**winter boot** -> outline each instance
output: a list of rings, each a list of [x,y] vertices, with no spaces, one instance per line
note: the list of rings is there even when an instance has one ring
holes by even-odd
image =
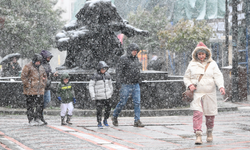
[[[108,119],[104,119],[103,122],[103,124],[107,127],[109,127],[107,120]]]
[[[212,142],[213,140],[213,138],[212,133],[213,129],[207,129],[207,133],[206,131],[207,137],[207,142]]]
[[[118,121],[117,117],[112,116],[111,119],[114,126],[118,126]]]
[[[195,135],[196,133],[196,139],[195,144],[198,145],[202,144],[202,132],[200,131],[196,131]]]
[[[41,120],[44,124],[45,125],[49,124],[45,121],[43,115]]]
[[[98,125],[97,125],[99,129],[103,129],[103,127],[100,121],[99,123],[98,121]]]
[[[72,123],[70,122],[72,115],[67,115],[67,118],[66,123],[69,123],[67,124],[72,125]]]
[[[144,127],[144,126],[139,119],[138,121],[134,122],[134,127]]]
[[[61,116],[61,125],[67,125],[64,120],[65,116]]]

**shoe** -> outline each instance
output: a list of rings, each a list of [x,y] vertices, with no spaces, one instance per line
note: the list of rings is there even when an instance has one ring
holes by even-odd
[[[103,129],[103,127],[100,121],[97,126],[98,126],[99,129]]]
[[[67,124],[72,125],[72,123],[70,122],[72,115],[67,115],[67,118],[66,123],[69,123]]]
[[[112,116],[111,119],[114,126],[118,126],[118,121],[117,117]]]
[[[43,117],[41,120],[44,124],[45,125],[49,124],[44,120],[44,119]]]
[[[37,122],[39,126],[45,125],[46,124],[39,119],[34,120]]]
[[[107,120],[108,119],[104,119],[103,122],[103,124],[107,127],[109,127]]]
[[[38,122],[37,122],[33,120],[32,119],[29,123],[30,126],[38,126]]]
[[[213,141],[213,137],[212,133],[213,129],[207,129],[207,133],[206,131],[207,137],[207,142],[212,142]]]
[[[196,138],[195,145],[201,145],[202,143],[202,132],[200,131],[196,131],[195,135],[196,133]]]
[[[146,126],[142,124],[140,120],[139,120],[134,123],[134,127],[142,127]]]
[[[65,116],[61,116],[61,123],[62,127],[63,125],[67,125],[64,120]]]

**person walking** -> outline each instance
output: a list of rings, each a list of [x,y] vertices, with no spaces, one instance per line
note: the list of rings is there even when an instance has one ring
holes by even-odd
[[[30,125],[44,125],[44,122],[41,121],[43,112],[43,97],[45,89],[47,78],[46,73],[44,69],[41,65],[42,57],[40,54],[34,54],[32,61],[24,66],[21,74],[21,78],[23,85],[23,92],[26,97],[27,109],[27,114],[28,120]],[[34,108],[36,108],[35,112]]]
[[[111,98],[113,93],[113,89],[111,77],[109,73],[106,71],[110,68],[109,67],[104,61],[100,61],[97,66],[97,73],[95,73],[89,83],[89,92],[92,100],[94,100],[96,104],[97,115],[97,119],[98,125],[97,125],[101,130],[103,127],[101,122],[102,120],[102,110],[104,106],[105,110],[103,124],[107,127],[109,126],[107,120],[109,117],[111,109]]]
[[[119,114],[126,103],[130,95],[132,96],[134,107],[134,114],[135,112],[134,121],[134,127],[144,127],[144,126],[140,120],[140,99],[141,101],[140,85],[138,85],[142,82],[141,78],[141,74],[140,71],[141,65],[137,57],[137,53],[139,52],[139,47],[137,44],[133,43],[127,47],[127,52],[125,55],[121,56],[118,62],[117,68],[116,71],[116,81],[117,87],[119,90],[120,101],[118,102],[111,118],[114,126],[118,126],[118,119],[117,119]]]
[[[46,72],[47,78],[47,82],[44,95],[44,103],[43,108],[45,109],[48,105],[51,100],[51,90],[50,92],[51,79],[52,75],[54,76],[58,76],[58,72],[52,73],[51,65],[50,64],[50,60],[51,60],[53,56],[50,52],[46,50],[42,50],[42,52],[40,53],[42,57],[43,58],[42,63],[41,63],[44,68]],[[42,121],[46,124],[48,123],[44,120],[44,116],[42,119]]]
[[[61,77],[61,83],[58,84],[57,89],[57,98],[60,102],[61,104],[60,108],[61,108],[60,116],[61,114],[61,125],[72,125],[71,121],[70,123],[72,117],[74,108],[73,103],[75,104],[76,102],[75,93],[73,88],[70,82],[69,83],[70,76],[67,74],[63,74]],[[67,117],[66,124],[64,120],[66,115],[67,113]]]
[[[202,144],[202,124],[203,114],[205,115],[206,121],[207,133],[206,131],[207,137],[207,142],[212,142],[213,138],[212,133],[214,125],[214,119],[218,112],[217,105],[216,88],[216,84],[221,94],[224,95],[225,93],[223,76],[216,62],[212,58],[212,53],[203,42],[199,42],[197,46],[192,53],[192,59],[188,66],[184,76],[184,85],[192,91],[194,91],[194,98],[189,107],[193,110],[193,128],[196,135],[196,139],[195,144]]]

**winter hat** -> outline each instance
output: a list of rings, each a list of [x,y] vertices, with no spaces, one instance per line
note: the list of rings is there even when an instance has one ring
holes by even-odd
[[[205,60],[208,60],[206,59],[210,58],[210,51],[207,47],[203,42],[199,42],[196,47],[194,51],[194,56],[196,60],[200,60],[198,58],[198,53],[200,53],[201,52],[206,54],[206,56]]]
[[[130,44],[127,48],[127,53],[129,53],[129,54],[134,50],[136,50],[138,53],[140,51],[139,46],[135,43]]]
[[[33,57],[32,62],[34,64],[39,61],[42,62],[42,56],[40,54],[36,53],[35,53]]]
[[[52,58],[53,56],[50,52],[46,50],[42,50],[40,54],[42,55],[43,59],[47,61],[47,59],[48,57]]]
[[[65,73],[63,73],[61,77],[61,83],[65,83],[62,81],[65,79],[70,79],[70,78],[69,74]]]
[[[101,61],[100,61],[97,66],[97,71],[99,71],[103,68],[107,68],[108,71],[109,67],[106,63],[107,62]]]

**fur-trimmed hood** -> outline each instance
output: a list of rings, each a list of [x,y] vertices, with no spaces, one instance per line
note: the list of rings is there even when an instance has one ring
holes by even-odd
[[[206,52],[206,57],[205,62],[209,62],[213,61],[212,56],[211,50],[209,48],[208,49],[206,45],[201,42],[199,42],[199,43],[192,53],[192,62],[198,62],[196,61],[200,62],[200,61],[197,56],[197,52],[200,50],[205,50]]]

